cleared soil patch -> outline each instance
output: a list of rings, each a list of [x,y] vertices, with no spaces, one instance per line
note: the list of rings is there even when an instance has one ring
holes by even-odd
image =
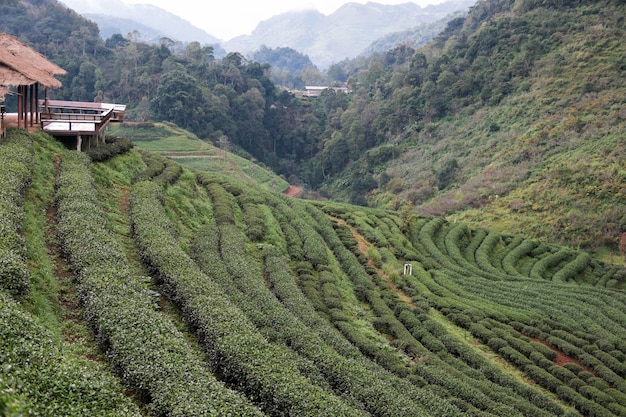
[[[291,197],[297,197],[301,196],[303,192],[303,188],[297,186],[291,185],[282,193],[284,194]]]

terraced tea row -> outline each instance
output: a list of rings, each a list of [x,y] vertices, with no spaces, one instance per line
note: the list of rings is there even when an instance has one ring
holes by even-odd
[[[161,192],[157,184],[141,182],[135,185],[131,202],[132,216],[136,238],[144,258],[158,275],[168,293],[180,306],[187,320],[196,327],[216,369],[224,379],[261,405],[264,411],[272,415],[365,415],[357,409],[352,407],[323,387],[315,384],[301,372],[298,362],[290,350],[269,342],[258,333],[254,326],[210,277],[202,272],[194,262],[180,247],[169,231],[167,215],[159,199]]]
[[[148,408],[158,414],[186,416],[207,413],[214,415],[263,415],[256,407],[218,381],[201,358],[193,354],[182,334],[166,316],[158,312],[151,293],[130,273],[128,262],[120,245],[105,228],[106,220],[99,206],[90,172],[88,159],[83,154],[69,153],[63,157],[61,173],[57,182],[58,231],[63,250],[76,277],[86,315],[113,367],[119,370],[122,380],[149,400]]]
[[[285,197],[215,173],[199,173],[162,158],[132,150],[125,155],[92,164],[81,154],[60,151],[61,165],[56,191],[59,242],[75,280],[88,321],[111,365],[148,413],[163,415],[228,415],[481,416],[626,416],[626,298],[619,289],[624,280],[618,267],[601,263],[582,252],[433,218],[326,202],[311,202]],[[28,171],[0,207],[18,212],[18,221],[8,225],[9,247],[20,249],[20,192],[28,185]],[[157,301],[169,298],[188,326],[175,322]],[[118,402],[112,407],[134,416],[138,408],[126,398],[110,394]],[[6,317],[17,317],[14,302],[0,294],[0,305]],[[120,208],[119,196],[103,202],[118,189],[130,190],[130,205]],[[138,265],[155,277],[151,285],[136,273]],[[14,318],[7,318],[13,336],[18,337]],[[12,158],[26,166],[28,152]],[[103,207],[116,206],[115,213],[103,213]],[[107,387],[95,395],[110,395]],[[109,219],[120,223],[109,228]]]
[[[547,253],[533,264],[546,260],[546,264],[561,265],[561,269],[552,267],[550,280],[515,270],[514,274],[506,273],[504,260],[516,258],[523,252],[529,264],[535,242],[531,245],[521,238],[500,236],[492,232],[475,232],[476,240],[461,239],[474,233],[464,225],[451,225],[440,219],[416,219],[412,230],[413,258],[404,261],[413,263],[413,276],[397,275],[398,285],[419,304],[424,300],[519,369],[538,384],[555,393],[563,402],[571,404],[586,415],[625,415],[624,405],[626,345],[623,338],[626,321],[626,300],[621,292],[584,285],[582,281],[601,282],[598,276],[610,268],[584,260],[587,255],[557,247],[553,251],[541,250],[537,254]],[[333,212],[366,234],[373,225],[367,225],[359,215]],[[588,265],[579,284],[564,284],[562,280],[553,278],[561,274],[571,278],[583,272],[582,264]],[[569,364],[567,369],[555,363],[558,352]],[[377,221],[373,211],[367,214],[368,222]],[[622,280],[615,267],[613,277]],[[570,260],[559,264],[554,258]],[[489,262],[479,262],[480,255]]]
[[[32,137],[21,131],[10,133],[8,140],[0,142],[0,241],[0,364],[0,415],[15,415],[66,416],[84,414],[95,416],[140,416],[139,410],[128,398],[122,395],[122,386],[102,368],[78,359],[69,353],[50,330],[44,327],[34,315],[27,311],[22,302],[28,297],[31,286],[31,274],[27,264],[28,259],[26,243],[22,234],[25,216],[23,205],[24,196],[33,176],[35,144]]]

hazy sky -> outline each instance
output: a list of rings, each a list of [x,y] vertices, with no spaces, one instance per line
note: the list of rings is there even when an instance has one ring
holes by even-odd
[[[153,4],[190,22],[194,25],[219,38],[224,41],[229,40],[236,36],[251,33],[260,21],[265,20],[275,15],[288,11],[306,9],[306,8],[315,9],[326,15],[331,14],[344,4],[350,2],[349,0],[275,0],[267,1],[245,0],[223,0],[215,2],[207,2],[195,0],[123,0],[127,3]],[[424,6],[431,4],[438,4],[446,0],[416,0],[411,2]],[[400,4],[410,2],[406,0],[372,0],[376,3],[387,4]],[[354,2],[364,4],[368,0],[355,0]]]

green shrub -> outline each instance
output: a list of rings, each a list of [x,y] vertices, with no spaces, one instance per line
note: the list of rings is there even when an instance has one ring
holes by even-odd
[[[530,343],[534,350],[537,351],[543,355],[543,356],[552,361],[556,358],[558,354],[552,349],[542,343],[534,341],[531,341]]]
[[[509,346],[506,346],[499,349],[497,352],[509,361],[517,366],[522,368],[533,363],[532,361],[522,354]]]
[[[155,177],[162,173],[165,169],[167,160],[163,157],[158,154],[145,151],[139,151],[141,154],[143,162],[146,164],[146,169],[136,175],[132,180],[133,183],[143,181],[150,180]]]
[[[518,264],[523,257],[528,255],[537,245],[537,241],[530,239],[525,239],[518,245],[507,253],[502,259],[502,266],[504,271],[509,274],[513,276],[518,276],[522,275],[518,268]]]
[[[99,144],[96,146],[89,149],[85,152],[93,162],[100,162],[105,161],[117,155],[125,153],[134,147],[133,143],[129,140],[125,138],[113,137],[107,137],[104,144]]]
[[[522,368],[527,376],[540,385],[545,388],[555,393],[558,388],[563,386],[562,382],[557,378],[547,371],[533,364],[525,364]]]
[[[183,172],[183,168],[180,164],[167,160],[165,163],[165,168],[157,175],[156,175],[150,179],[163,187],[173,184],[180,178]]]
[[[61,350],[58,343],[49,332],[40,325],[36,319],[20,310],[20,306],[0,292],[0,370],[0,415],[7,416],[37,415],[42,416],[70,416],[79,415],[102,416],[141,416],[139,410],[128,397],[123,395],[124,389],[112,376],[89,364],[71,358]]]
[[[579,375],[583,370],[583,368],[576,364],[572,363],[567,363],[563,366],[571,372],[576,375]]]
[[[591,260],[591,258],[589,254],[585,252],[581,252],[571,261],[565,265],[553,275],[552,280],[556,282],[565,282],[573,280],[587,268]]]
[[[505,347],[508,347],[508,343],[504,340],[495,336],[487,341],[487,345],[493,350],[496,352],[499,352],[499,350]]]
[[[548,360],[545,356],[540,353],[536,351],[532,351],[534,352],[531,352],[529,357],[533,362],[533,363],[542,368],[548,370],[553,367],[554,363],[550,360]]]
[[[218,183],[210,183],[206,186],[212,203],[213,213],[215,220],[218,225],[225,224],[235,224],[234,207],[235,202],[234,197],[230,194]]]
[[[245,203],[242,208],[245,222],[246,222],[246,233],[249,239],[254,242],[263,242],[267,232],[264,215],[258,205],[249,203]]]
[[[22,224],[24,218],[23,207],[23,196],[32,179],[33,153],[33,144],[29,136],[25,132],[17,131],[10,134],[7,140],[0,142],[0,288],[14,295],[24,295],[29,291],[31,278],[25,262],[25,245],[21,234]]]
[[[567,259],[572,256],[572,251],[568,249],[561,249],[559,251],[544,257],[535,263],[530,272],[530,278],[537,279],[544,279],[549,280],[553,278],[553,274],[552,269]],[[557,280],[565,278],[565,275],[557,275]]]
[[[239,394],[230,390],[210,373],[203,359],[192,353],[185,338],[173,322],[155,310],[153,298],[131,274],[122,246],[110,235],[105,226],[106,219],[98,204],[87,157],[80,153],[69,153],[63,157],[60,174],[57,180],[56,202],[58,214],[58,232],[62,251],[76,277],[87,320],[96,332],[96,337],[107,354],[113,368],[119,371],[122,378],[130,387],[151,400],[149,407],[151,414],[177,416],[207,413],[226,414],[235,412],[250,416],[261,415],[258,409]],[[155,228],[164,225],[155,217],[151,222]],[[160,205],[158,195],[154,195],[156,204]]]

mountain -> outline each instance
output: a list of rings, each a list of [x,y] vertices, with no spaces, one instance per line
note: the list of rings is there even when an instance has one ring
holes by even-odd
[[[467,14],[467,10],[463,10],[454,12],[439,20],[431,23],[424,24],[405,30],[387,34],[379,38],[371,44],[359,54],[362,56],[370,56],[377,52],[383,52],[391,50],[397,46],[402,44],[409,45],[414,48],[422,46],[443,32],[449,21],[463,17]]]
[[[136,29],[140,34],[139,39],[146,41],[156,41],[164,36],[175,41],[184,42],[197,41],[204,44],[217,44],[220,40],[205,31],[194,26],[189,22],[158,7],[147,4],[127,4],[120,0],[103,1],[93,0],[88,1],[76,0],[65,0],[61,2],[99,25],[101,36],[105,39],[117,33],[125,36]]]
[[[290,12],[278,15],[260,23],[250,35],[239,36],[222,44],[226,50],[250,53],[264,45],[271,48],[282,47],[289,47],[309,56],[313,63],[321,69],[325,69],[332,64],[358,55],[377,39],[391,33],[438,21],[453,13],[467,8],[474,4],[475,0],[457,0],[443,3],[439,5],[422,8],[416,4],[408,2],[400,5],[387,5],[371,2],[365,4],[351,3],[346,4],[333,13],[327,16],[313,10]]]
[[[349,80],[351,95],[327,93],[314,100],[302,100],[276,88],[268,79],[265,66],[233,54],[225,59],[213,59],[210,49],[170,50],[164,45],[124,43],[105,45],[93,24],[58,6],[42,7],[42,0],[32,0],[30,8],[0,4],[0,13],[7,28],[68,71],[63,88],[51,92],[59,99],[91,100],[100,93],[114,101],[128,104],[128,120],[155,120],[176,123],[208,141],[229,140],[232,149],[264,163],[278,173],[330,199],[396,210],[406,206],[423,214],[438,215],[505,232],[511,231],[591,251],[617,261],[626,250],[624,145],[625,118],[622,109],[624,61],[624,2],[583,0],[553,3],[530,0],[484,0],[473,5],[466,17],[453,19],[430,43],[415,50],[406,44],[351,61],[347,70],[337,68],[337,80]]]
[[[360,54],[371,44],[389,33],[413,29],[413,35],[399,41],[416,38],[422,43],[434,36],[432,32],[442,27],[452,14],[469,8],[477,0],[452,0],[436,5],[431,5],[423,8],[412,2],[398,5],[384,5],[373,2],[364,4],[348,3],[327,17],[316,10],[308,10],[284,13],[261,22],[250,35],[245,35],[223,42],[186,21],[155,6],[143,4],[126,5],[122,0],[105,1],[95,0],[86,1],[74,0],[64,0],[65,4],[98,24],[102,37],[106,39],[118,32],[124,36],[135,30],[139,31],[139,40],[153,42],[163,37],[182,42],[198,41],[205,44],[220,45],[227,51],[251,55],[262,46],[273,48],[288,47],[308,56],[318,68],[325,69],[331,64]]]

